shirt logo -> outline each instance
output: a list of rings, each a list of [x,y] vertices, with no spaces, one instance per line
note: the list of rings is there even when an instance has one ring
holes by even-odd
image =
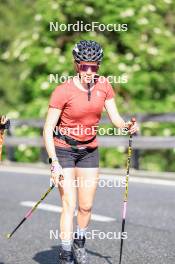
[[[96,95],[99,97],[101,93],[98,91],[97,90]]]

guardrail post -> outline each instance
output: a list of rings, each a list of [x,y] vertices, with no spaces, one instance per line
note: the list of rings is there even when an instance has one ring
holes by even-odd
[[[15,159],[14,150],[15,152],[15,147],[10,146],[6,146],[6,156],[7,160],[12,161],[16,161]],[[7,135],[11,137],[12,135],[13,137],[13,129],[11,126],[7,131]]]
[[[139,170],[139,154],[140,154],[138,149],[134,149],[133,151],[132,160],[132,167],[137,170]]]

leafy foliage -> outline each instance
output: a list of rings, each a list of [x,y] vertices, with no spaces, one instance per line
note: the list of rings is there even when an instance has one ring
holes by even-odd
[[[131,1],[99,0],[95,1],[91,0],[82,1],[78,0],[52,0],[48,1],[44,0],[27,0],[23,1],[19,0],[12,1],[8,0],[0,3],[1,28],[0,39],[0,71],[1,75],[0,86],[0,103],[4,113],[8,112],[10,117],[40,118],[45,116],[49,97],[57,83],[49,83],[49,74],[68,75],[74,75],[71,50],[77,40],[84,39],[94,39],[102,44],[104,51],[105,57],[99,73],[106,76],[111,75],[118,77],[125,73],[128,79],[128,83],[112,83],[117,93],[116,102],[121,114],[127,113],[146,112],[157,113],[174,111],[175,99],[175,54],[174,50],[175,44],[175,23],[174,19],[175,13],[175,2],[171,0],[158,0],[154,2],[150,0]],[[76,23],[81,20],[83,24],[90,23],[94,21],[104,24],[127,24],[128,31],[91,31],[87,32],[69,31],[49,31],[49,22],[64,24],[71,24]],[[105,157],[104,165],[117,166],[112,158],[116,155],[118,165],[122,164],[120,151],[116,154],[113,150],[102,151],[102,161]],[[151,124],[149,134],[159,134],[159,124],[156,133]],[[142,128],[143,133],[147,134],[147,129]],[[170,125],[168,129],[172,130],[174,126]],[[167,169],[166,165],[161,169]],[[166,123],[163,128],[166,129]]]

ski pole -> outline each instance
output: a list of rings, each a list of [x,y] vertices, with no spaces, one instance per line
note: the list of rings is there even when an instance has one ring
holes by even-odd
[[[8,239],[12,237],[12,236],[23,223],[27,220],[36,209],[38,206],[45,198],[50,192],[54,187],[54,185],[52,185],[41,198],[33,207],[33,208],[29,210],[21,221],[11,233],[7,234],[7,237]]]
[[[122,235],[125,230],[126,211],[127,207],[128,195],[129,176],[130,163],[131,159],[132,151],[132,134],[130,134],[129,137],[128,155],[127,159],[126,172],[126,183],[124,197],[123,211],[122,216],[122,225],[121,238],[120,249],[120,253],[119,264],[121,264],[122,259],[123,245],[123,239]],[[133,117],[131,120],[131,121],[133,125],[136,121],[137,120]],[[130,128],[129,126],[128,130]]]

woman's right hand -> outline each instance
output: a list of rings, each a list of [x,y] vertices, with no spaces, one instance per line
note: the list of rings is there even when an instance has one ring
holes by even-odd
[[[62,180],[64,180],[63,170],[61,166],[58,161],[54,161],[54,163],[53,161],[50,168],[51,170],[51,180],[50,178],[51,182],[56,186],[54,187],[59,187],[57,186],[62,185]]]

